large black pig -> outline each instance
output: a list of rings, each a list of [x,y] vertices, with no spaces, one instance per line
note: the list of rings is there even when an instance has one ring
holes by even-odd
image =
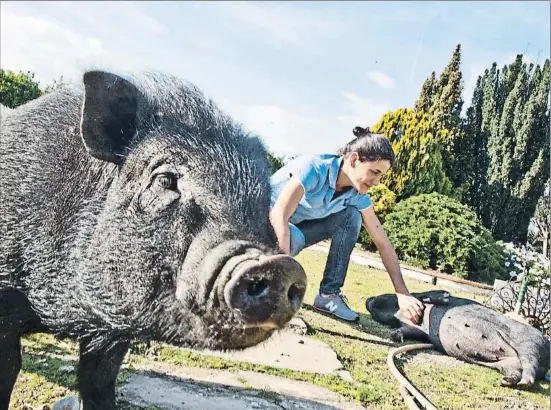
[[[426,304],[422,320],[417,326],[402,322],[394,316],[399,310],[396,294],[386,294],[366,299],[366,307],[375,321],[395,328],[391,335],[394,342],[410,339],[430,342],[440,351],[450,356],[497,370],[504,376],[501,382],[502,386],[525,388],[532,386],[536,379],[543,379],[546,371],[549,367],[550,353],[550,344],[548,339],[537,329],[486,307],[474,301],[450,296],[446,291],[431,291],[412,294]]]
[[[104,71],[89,71],[83,75],[83,86],[63,88],[3,114],[1,122],[0,156],[0,409],[6,410],[21,363],[20,336],[36,332],[47,332],[79,341],[78,386],[84,410],[114,410],[116,376],[132,339],[157,340],[179,345],[221,349],[242,349],[265,341],[275,330],[284,326],[300,308],[306,285],[306,275],[297,261],[281,253],[269,221],[269,166],[260,140],[246,133],[191,84],[166,75],[156,74],[125,78]]]

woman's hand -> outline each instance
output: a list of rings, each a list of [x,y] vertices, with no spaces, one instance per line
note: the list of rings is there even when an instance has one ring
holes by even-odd
[[[415,324],[418,324],[422,314],[424,307],[423,303],[412,295],[408,293],[406,294],[401,293],[397,293],[398,302],[400,310],[405,316]]]

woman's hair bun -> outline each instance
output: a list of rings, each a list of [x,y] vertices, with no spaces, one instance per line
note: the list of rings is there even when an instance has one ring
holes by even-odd
[[[366,135],[370,133],[370,131],[369,127],[364,128],[359,126],[356,126],[353,130],[353,134],[358,138]]]

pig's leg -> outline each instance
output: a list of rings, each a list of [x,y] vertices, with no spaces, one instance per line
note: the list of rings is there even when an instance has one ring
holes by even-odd
[[[538,352],[534,350],[534,346],[527,344],[524,346],[520,345],[517,349],[520,361],[522,368],[522,377],[517,386],[519,388],[527,388],[531,387],[534,383],[536,379],[539,372],[539,368],[540,356]]]
[[[20,339],[19,335],[13,333],[8,329],[2,326],[2,320],[0,317],[0,410],[7,410],[9,405],[11,394],[22,364]]]
[[[503,359],[501,367],[499,370],[503,376],[503,378],[501,381],[501,385],[505,387],[512,387],[517,386],[521,377],[521,373],[520,362],[518,358],[511,358],[507,359]]]
[[[519,354],[519,350],[512,346],[498,330],[497,333],[498,338],[501,339],[502,344],[499,350],[503,352],[509,352],[507,356],[497,361],[479,361],[472,357],[467,359],[468,361],[490,368],[497,370],[504,376],[501,382],[502,386],[510,387],[517,386],[517,385],[521,379],[523,371],[523,365],[521,355]],[[537,364],[537,359],[535,363]]]
[[[129,343],[125,342],[121,342],[107,349],[101,349],[92,353],[84,353],[87,346],[83,343],[80,347],[80,360],[78,372],[78,384],[83,406],[81,410],[115,410],[115,386],[118,373],[126,352],[128,351]]]
[[[470,362],[489,368],[499,371],[503,375],[503,379],[501,381],[501,386],[508,387],[513,387],[517,385],[521,379],[522,371],[521,362],[518,357],[507,357],[503,359],[495,362],[487,362],[471,359]]]
[[[2,288],[0,291],[0,410],[7,410],[13,388],[22,365],[21,348],[20,339],[22,335],[33,332],[46,331],[39,323],[39,319],[31,308],[29,303],[25,296],[14,289],[10,288]]]
[[[432,291],[416,293],[413,293],[413,297],[414,296],[421,301],[426,304],[441,305],[448,305],[449,303],[450,293],[446,291],[442,291],[436,290],[438,291]]]
[[[514,346],[507,342],[500,332],[497,333],[505,343],[511,347],[511,348],[518,356],[513,358],[519,362],[513,366],[521,372],[521,378],[517,371],[513,372],[514,376],[511,380],[515,380],[519,382],[514,384],[519,388],[529,388],[534,384],[539,370],[539,363],[540,355],[538,351],[534,349],[533,344],[529,341],[526,343],[521,343]],[[504,375],[506,379],[509,377]]]
[[[402,343],[407,339],[413,340],[426,341],[428,336],[420,330],[409,326],[405,325],[401,327],[392,331],[390,337],[392,341]]]

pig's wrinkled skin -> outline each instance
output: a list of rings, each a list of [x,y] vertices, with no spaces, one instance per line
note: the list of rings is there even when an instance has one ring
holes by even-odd
[[[533,327],[515,320],[488,308],[474,301],[450,296],[448,292],[440,291],[421,292],[412,294],[424,303],[426,308],[418,328],[401,322],[394,316],[399,310],[396,294],[386,294],[367,299],[366,307],[375,321],[393,327],[392,340],[397,341],[411,339],[430,342],[440,351],[450,356],[497,370],[504,376],[501,383],[505,387],[529,388],[538,379],[543,379],[546,371],[549,367],[549,340],[539,331]]]
[[[307,276],[295,260],[280,253],[269,219],[269,168],[263,145],[224,115],[192,85],[167,75],[147,74],[138,78],[126,78],[100,71],[89,71],[83,75],[83,87],[72,87],[54,91],[13,110],[3,110],[1,122],[0,155],[0,409],[7,410],[14,382],[21,367],[20,336],[43,331],[79,341],[78,385],[84,410],[110,410],[115,408],[115,379],[131,340],[157,340],[179,345],[220,349],[241,349],[260,343],[290,320],[302,304]]]

